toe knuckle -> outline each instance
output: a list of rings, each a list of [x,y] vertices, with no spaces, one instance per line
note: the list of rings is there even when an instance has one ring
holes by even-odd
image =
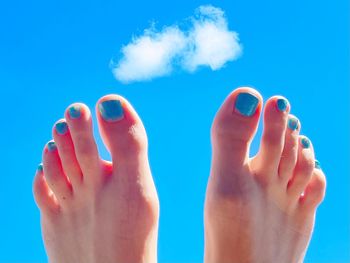
[[[299,165],[299,169],[302,171],[309,173],[311,173],[312,172],[314,168],[315,162],[313,159],[314,158],[306,158],[301,161],[300,161]]]
[[[322,173],[317,173],[313,176],[315,176],[314,183],[314,187],[318,190],[323,192],[326,187],[326,179],[323,173],[321,172]]]

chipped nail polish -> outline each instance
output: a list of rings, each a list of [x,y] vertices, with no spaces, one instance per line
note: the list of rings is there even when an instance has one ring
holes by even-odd
[[[50,152],[55,151],[57,148],[56,143],[54,141],[50,141],[49,143],[48,141],[47,147]]]
[[[101,102],[98,106],[99,111],[101,115],[104,120],[113,122],[114,121],[118,121],[124,118],[124,111],[121,103],[120,100],[113,99],[115,100],[108,100]]]
[[[70,107],[69,110],[69,115],[71,118],[72,119],[76,119],[80,117],[81,115],[81,107],[78,105],[74,105]]]
[[[288,128],[294,131],[294,130],[298,129],[299,125],[299,120],[295,118],[289,118],[288,121]]]
[[[304,136],[301,140],[302,147],[306,149],[309,148],[311,143],[309,139],[305,137]]]
[[[38,173],[39,172],[42,172],[43,170],[43,165],[44,164],[40,163],[37,168]]]
[[[278,100],[277,98],[276,105],[278,110],[282,112],[285,112],[286,111],[288,106],[288,102],[287,100],[283,98],[279,98]]]
[[[56,123],[55,127],[56,131],[59,135],[63,135],[67,133],[68,129],[68,126],[66,122],[64,121]]]
[[[241,114],[241,115],[249,117],[253,115],[256,111],[257,107],[259,103],[259,99],[255,96],[253,94],[247,93],[239,93],[236,99],[235,106],[235,111]]]
[[[317,160],[315,160],[315,168],[317,169],[321,169],[321,166],[319,161]]]

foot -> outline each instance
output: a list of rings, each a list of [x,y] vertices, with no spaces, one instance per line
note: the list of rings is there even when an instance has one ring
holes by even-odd
[[[323,199],[325,191],[325,177],[314,158],[313,146],[308,138],[299,135],[300,124],[296,117],[289,115],[290,107],[287,100],[279,96],[270,98],[266,103],[264,114],[264,129],[258,154],[254,158],[249,158],[249,147],[257,128],[262,106],[262,98],[258,92],[249,88],[240,88],[230,94],[217,114],[212,127],[212,167],[207,189],[205,208],[205,263],[236,263],[254,262],[267,263],[284,262],[288,263],[302,262],[313,230],[316,208]]]
[[[54,141],[50,141],[45,147],[43,153],[43,164],[39,165],[34,182],[34,196],[41,213],[42,234],[50,263],[85,263],[96,262],[103,263],[116,262],[131,263],[144,262],[151,263],[156,262],[157,236],[159,208],[158,198],[149,167],[147,152],[147,138],[142,122],[130,104],[124,99],[115,95],[102,97],[96,106],[99,128],[104,142],[112,157],[112,163],[100,159],[93,134],[91,114],[87,106],[83,104],[73,104],[67,109],[64,119],[58,121],[53,128],[53,135]]]

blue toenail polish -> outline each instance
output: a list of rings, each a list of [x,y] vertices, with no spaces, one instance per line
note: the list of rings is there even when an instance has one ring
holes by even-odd
[[[321,169],[321,166],[319,161],[317,160],[315,160],[315,168],[317,169]]]
[[[56,131],[59,135],[63,135],[67,133],[68,129],[68,126],[66,122],[65,121],[61,121],[61,122],[56,123],[55,127]]]
[[[122,105],[120,101],[118,100],[108,100],[100,103],[98,106],[99,111],[104,120],[109,121],[118,121],[124,118],[124,113]]]
[[[302,147],[307,149],[308,148],[309,148],[311,143],[309,139],[305,137],[304,136],[301,140]]]
[[[76,119],[80,117],[81,115],[81,107],[78,105],[74,105],[70,107],[69,110],[69,115],[71,118],[72,119]]]
[[[235,106],[235,110],[242,115],[245,116],[249,117],[253,115],[256,111],[257,107],[259,103],[259,99],[255,96],[253,94],[247,93],[239,93],[236,99]]]
[[[57,148],[56,143],[54,141],[50,141],[49,143],[48,141],[47,147],[50,152],[55,151]]]
[[[288,128],[294,131],[294,130],[298,129],[299,125],[299,120],[295,118],[289,118],[288,123]]]
[[[288,107],[288,103],[286,99],[281,98],[277,100],[277,109],[282,112],[286,111],[287,107]]]
[[[42,172],[43,170],[43,165],[44,164],[40,163],[37,168],[38,173],[39,172]]]

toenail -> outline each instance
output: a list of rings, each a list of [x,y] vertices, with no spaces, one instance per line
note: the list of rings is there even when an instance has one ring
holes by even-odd
[[[288,123],[288,127],[289,129],[294,130],[298,129],[299,125],[299,120],[295,118],[289,118]]]
[[[305,148],[309,148],[311,143],[310,144],[310,140],[308,138],[304,137],[301,139],[301,141],[302,147]]]
[[[288,106],[288,101],[285,99],[283,98],[279,98],[281,99],[278,99],[276,103],[277,107],[278,110],[282,112],[285,112]]]
[[[113,100],[109,100],[101,102],[98,106],[99,111],[104,120],[109,121],[118,121],[124,118],[124,113],[122,105],[120,101],[115,99]]]
[[[57,149],[56,143],[54,141],[50,141],[49,143],[48,141],[47,147],[50,152],[51,152]]]
[[[317,160],[315,160],[315,168],[317,169],[321,169],[321,166],[319,161]]]
[[[43,170],[43,165],[44,164],[40,163],[37,168],[38,173],[39,172],[42,172]]]
[[[59,135],[63,135],[67,133],[68,129],[68,126],[66,122],[65,121],[61,121],[61,122],[56,123],[55,127],[56,131]]]
[[[72,119],[76,119],[80,117],[81,115],[81,106],[77,105],[74,105],[70,107],[69,110],[69,115]]]
[[[259,99],[255,96],[253,94],[247,93],[239,93],[236,99],[235,106],[235,110],[242,115],[245,116],[249,117],[253,115],[256,111],[257,107],[259,103]]]

